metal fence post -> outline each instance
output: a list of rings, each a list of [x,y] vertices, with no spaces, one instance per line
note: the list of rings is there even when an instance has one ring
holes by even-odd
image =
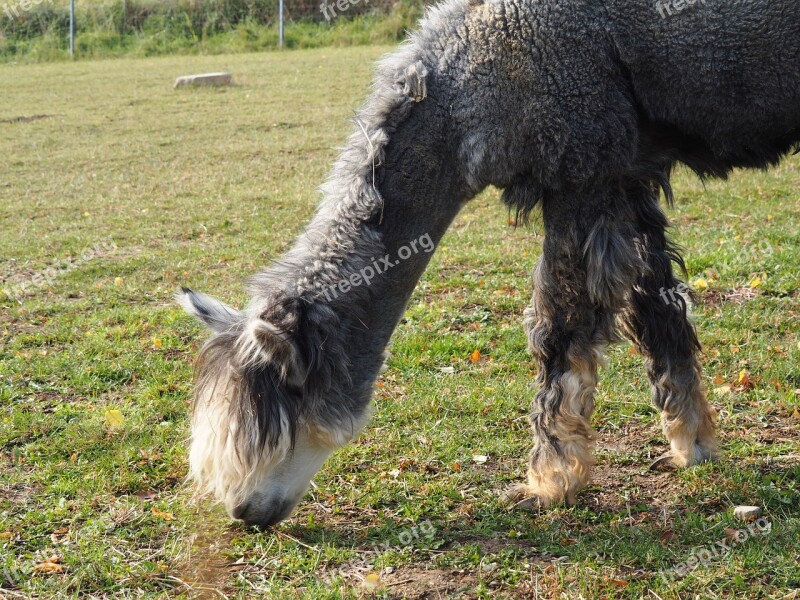
[[[279,0],[279,47],[283,48],[284,44],[284,0]]]
[[[70,56],[74,57],[75,26],[75,7],[74,0],[70,0],[70,22],[69,26],[70,30],[69,35],[69,48]]]

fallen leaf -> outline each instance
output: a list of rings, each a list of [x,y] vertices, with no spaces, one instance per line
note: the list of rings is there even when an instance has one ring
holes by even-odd
[[[714,389],[715,394],[719,395],[723,395],[728,394],[732,392],[732,386],[729,384],[728,384],[715,388]]]
[[[174,517],[171,512],[167,512],[161,511],[155,507],[151,507],[151,511],[153,515],[166,521],[171,521]]]
[[[405,470],[409,467],[414,465],[415,461],[415,459],[411,458],[401,458],[399,461],[398,466],[401,471]]]
[[[470,362],[475,363],[479,362],[481,358],[481,354],[479,350],[475,349],[470,355],[469,358]]]
[[[0,532],[0,539],[11,539],[13,538],[13,534],[9,531],[5,531],[7,532]]]
[[[64,570],[63,566],[59,564],[60,560],[58,557],[54,556],[49,559],[41,563],[34,565],[33,571],[37,573],[50,574],[62,573]]]
[[[161,349],[163,345],[162,340],[154,337],[152,340],[153,346],[158,349]]]
[[[124,283],[124,281],[122,277],[116,277],[114,280],[114,285],[118,287],[122,286]]]
[[[708,288],[708,283],[706,279],[702,278],[696,278],[695,280],[691,282],[691,284],[695,289],[700,290],[704,290]]]
[[[628,582],[624,580],[616,579],[608,579],[609,583],[622,587],[624,587],[628,586]]]
[[[752,389],[754,386],[752,381],[749,375],[745,370],[741,370],[738,377],[737,381],[738,385],[745,389]]]
[[[573,538],[564,538],[558,543],[563,546],[569,546],[577,544],[577,540]]]
[[[381,585],[381,580],[378,574],[373,572],[365,576],[363,583],[363,587],[369,591],[376,591]]]
[[[146,461],[151,461],[158,460],[162,458],[162,454],[156,451],[152,451],[144,449],[139,449],[139,455]]]
[[[715,385],[720,385],[724,383],[726,379],[720,376],[715,376],[713,379],[714,386]]]
[[[730,528],[724,528],[724,531],[727,537],[734,542],[736,542],[738,533],[739,533],[739,530]]]
[[[68,527],[57,529],[51,533],[50,538],[53,544],[58,544],[64,541],[64,537],[69,533],[69,528]]]
[[[158,496],[158,491],[151,489],[147,489],[135,493],[135,495],[139,500],[144,501],[148,501],[156,499]]]
[[[116,409],[109,409],[105,411],[104,417],[106,424],[109,428],[114,429],[118,429],[124,425],[125,419],[123,415],[120,410]]]
[[[485,464],[489,458],[485,455],[476,455],[472,457],[473,462],[477,464]]]
[[[669,542],[673,540],[677,537],[673,531],[666,529],[668,530],[662,530],[659,537],[662,542]]]

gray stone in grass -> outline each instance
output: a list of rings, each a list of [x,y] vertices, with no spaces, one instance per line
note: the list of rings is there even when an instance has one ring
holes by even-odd
[[[762,508],[758,506],[737,506],[734,510],[734,516],[739,519],[745,521],[759,518],[762,514]]]
[[[182,76],[177,78],[174,85],[175,88],[194,86],[227,86],[232,84],[232,74],[227,72],[218,72],[216,73],[210,73]]]

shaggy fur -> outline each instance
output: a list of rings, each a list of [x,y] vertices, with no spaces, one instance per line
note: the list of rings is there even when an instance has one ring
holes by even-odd
[[[546,232],[543,255],[535,274],[533,304],[525,313],[529,348],[539,367],[539,390],[534,399],[531,420],[535,439],[527,484],[515,488],[508,498],[539,506],[574,499],[590,477],[593,395],[604,348],[623,330],[644,354],[656,404],[677,465],[691,464],[714,457],[714,416],[702,392],[697,338],[683,302],[664,304],[658,290],[677,287],[672,263],[684,265],[665,233],[668,223],[658,203],[661,191],[671,201],[670,172],[679,161],[705,176],[725,177],[734,167],[769,167],[800,142],[800,5],[794,0],[705,0],[665,19],[651,0],[451,0],[433,8],[406,45],[379,64],[372,95],[355,118],[354,131],[323,189],[324,199],[313,221],[288,254],[251,281],[251,305],[241,313],[205,296],[186,291],[181,302],[216,332],[201,353],[196,386],[191,459],[193,475],[245,522],[266,525],[286,516],[307,487],[311,469],[362,428],[387,343],[430,256],[424,252],[397,263],[370,282],[331,298],[325,291],[426,233],[436,244],[464,203],[490,184],[504,189],[503,201],[524,220],[540,206]]]

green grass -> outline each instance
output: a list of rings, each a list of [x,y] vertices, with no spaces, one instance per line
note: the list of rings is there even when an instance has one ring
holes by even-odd
[[[0,295],[0,564],[3,597],[152,597],[174,595],[349,598],[367,596],[360,579],[377,571],[385,584],[377,596],[415,597],[622,598],[791,598],[798,590],[800,382],[800,272],[800,159],[792,159],[767,174],[748,172],[705,186],[683,172],[676,179],[675,236],[685,247],[692,278],[709,282],[696,309],[711,400],[719,412],[723,461],[671,474],[649,472],[646,465],[665,450],[640,359],[623,346],[614,349],[602,377],[594,423],[599,433],[595,481],[576,506],[537,514],[506,512],[497,495],[523,475],[530,438],[525,417],[533,394],[532,364],[524,349],[521,314],[529,296],[529,273],[539,253],[542,227],[513,228],[493,189],[471,202],[446,236],[395,335],[390,368],[380,379],[373,420],[360,438],[329,460],[296,515],[269,534],[247,531],[204,502],[194,502],[186,474],[187,405],[194,357],[206,333],[171,300],[182,283],[242,305],[245,278],[288,247],[319,199],[316,190],[350,127],[347,120],[368,90],[371,63],[384,49],[365,47],[251,55],[167,58],[0,67],[4,87],[0,118],[0,288],[16,290],[19,300]],[[769,534],[756,536],[682,578],[667,583],[659,574],[726,537],[725,529],[743,528],[730,514],[736,504],[762,504],[773,527]],[[175,75],[230,68],[240,85],[227,90],[171,90]],[[46,285],[21,286],[49,267],[61,269]],[[30,573],[53,556],[61,572]],[[102,242],[106,246],[81,258],[82,251]],[[393,548],[374,556],[375,543]],[[477,348],[483,360],[468,360]],[[738,385],[743,370],[750,384]]]

